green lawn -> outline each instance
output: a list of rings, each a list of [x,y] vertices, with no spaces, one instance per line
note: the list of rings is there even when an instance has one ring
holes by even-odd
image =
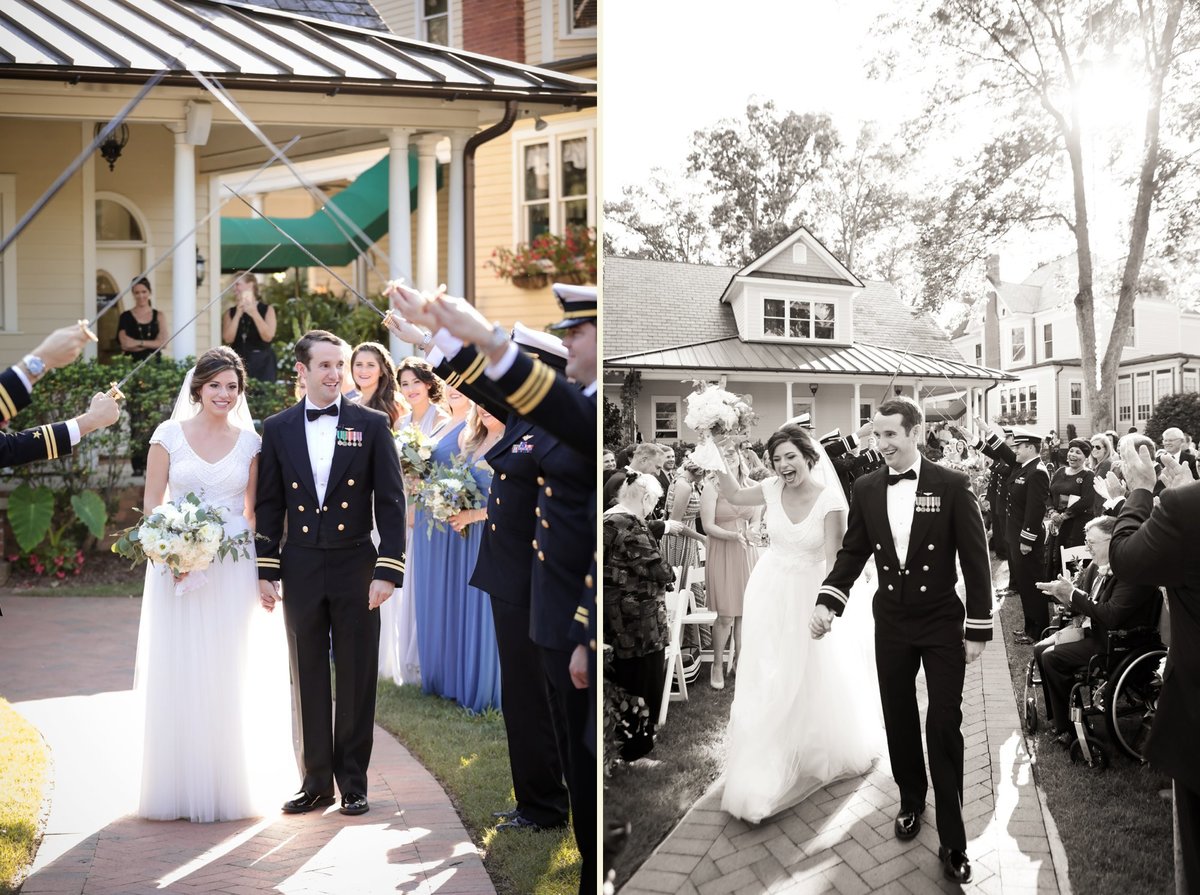
[[[141,597],[143,585],[143,578],[139,576],[127,583],[97,583],[93,584],[81,583],[62,584],[56,587],[47,584],[37,586],[0,589],[0,596],[43,597],[59,596],[64,597]]]
[[[48,757],[43,741],[35,729],[4,700],[0,697],[0,895],[9,895],[17,891],[18,882],[23,878],[34,856],[39,836],[38,824],[46,780]]]
[[[499,895],[571,895],[579,890],[580,857],[570,830],[535,832],[497,832],[493,811],[509,809],[514,805],[503,720],[495,711],[474,717],[452,701],[423,694],[418,687],[379,683],[375,720],[398,739],[443,785],[474,842],[484,850],[484,864]]]
[[[1087,893],[1169,892],[1174,890],[1171,803],[1159,797],[1159,791],[1170,786],[1169,779],[1109,748],[1110,766],[1101,772],[1072,764],[1066,752],[1055,743],[1043,722],[1039,733],[1026,739],[1033,759],[1035,776],[1045,795],[1068,858],[1069,878],[1073,891]],[[1011,633],[1022,630],[1022,615],[1019,597],[1008,597],[1000,610],[1015,695],[1019,704],[1023,696],[1026,664],[1032,655],[1032,646],[1015,645]],[[1044,709],[1039,695],[1039,719],[1044,722]]]

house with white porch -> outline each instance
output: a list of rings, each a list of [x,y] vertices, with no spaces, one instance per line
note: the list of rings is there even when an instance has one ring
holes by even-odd
[[[5,27],[0,28],[0,121],[7,139],[0,146],[0,235],[7,235],[43,193],[154,75],[164,75],[114,130],[111,163],[94,151],[0,258],[0,365],[14,362],[54,326],[96,315],[97,297],[121,286],[179,244],[150,276],[156,303],[176,337],[167,350],[177,358],[193,354],[219,342],[222,201],[228,196],[221,182],[240,183],[272,157],[238,112],[278,146],[299,137],[286,154],[299,164],[365,151],[382,152],[386,257],[376,262],[425,290],[445,281],[454,293],[465,294],[475,241],[473,215],[491,201],[473,188],[477,151],[521,121],[595,106],[594,80],[434,44],[372,28],[226,0],[149,0],[139,4],[62,0],[52,7],[30,0],[4,3]],[[222,102],[188,73],[191,68],[220,83],[229,102]],[[448,139],[448,160],[442,167],[444,201],[438,202],[438,146]]]
[[[693,380],[713,381],[736,393],[751,395],[759,421],[750,438],[763,441],[785,420],[808,411],[816,431],[852,431],[868,420],[885,397],[903,393],[921,402],[929,419],[960,419],[983,406],[985,390],[1012,379],[1007,373],[962,361],[945,333],[928,318],[907,308],[889,283],[859,279],[803,227],[743,268],[607,257],[604,263],[604,396],[633,416],[642,439],[671,443],[697,440],[683,421]]]
[[[1046,436],[1052,429],[1065,439],[1070,431],[1083,438],[1091,434],[1092,418],[1084,386],[1079,337],[1073,300],[1077,289],[1077,265],[1073,254],[1041,266],[1018,284],[1001,279],[999,255],[989,256],[987,270],[988,288],[950,337],[963,360],[1006,371],[1015,378],[989,393],[986,410],[987,419],[1018,424]],[[1168,394],[1200,390],[1200,314],[1186,311],[1170,300],[1152,295],[1139,295],[1135,302],[1133,327],[1124,346],[1117,379],[1102,390],[1119,433],[1134,427],[1143,430],[1157,402]],[[1100,353],[1104,351],[1114,314],[1112,304],[1096,299],[1096,327]]]

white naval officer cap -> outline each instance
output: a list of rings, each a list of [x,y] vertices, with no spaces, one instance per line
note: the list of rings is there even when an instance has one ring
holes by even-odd
[[[559,338],[551,334],[531,328],[518,321],[514,325],[512,331],[512,338],[514,342],[528,353],[551,365],[561,369],[565,364],[568,354],[566,349]]]

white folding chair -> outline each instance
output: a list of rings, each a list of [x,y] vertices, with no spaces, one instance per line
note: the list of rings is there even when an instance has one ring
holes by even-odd
[[[694,594],[687,583],[690,567],[685,564],[679,571],[675,591],[667,591],[666,604],[670,629],[670,638],[665,657],[667,667],[659,715],[657,722],[660,727],[665,723],[670,701],[674,700],[687,701],[688,695],[681,649],[682,631],[685,624],[698,625],[710,625],[716,622],[717,612],[697,607]],[[677,694],[671,692],[673,682],[678,690]]]

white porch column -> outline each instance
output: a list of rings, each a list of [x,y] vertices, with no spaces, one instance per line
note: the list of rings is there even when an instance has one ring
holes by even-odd
[[[793,383],[790,379],[785,382],[785,412],[784,419],[787,420],[791,419],[793,415]]]
[[[403,278],[407,284],[414,285],[412,257],[411,216],[411,185],[409,175],[409,140],[412,130],[401,128],[394,128],[387,132],[389,143],[389,209],[388,213],[389,253],[389,279]],[[390,351],[396,360],[413,353],[414,349],[393,334],[390,338]]]
[[[465,257],[465,194],[464,181],[465,175],[464,152],[469,135],[461,132],[455,132],[450,134],[451,156],[449,173],[447,286],[450,295],[469,298],[473,303],[474,296],[464,296],[466,284]]]
[[[436,177],[437,169],[436,148],[441,136],[427,133],[418,139],[418,162],[417,257],[415,275],[416,287],[423,291],[434,291],[438,285],[438,225]]]
[[[180,360],[197,353],[197,348],[194,322],[189,322],[196,312],[196,246],[194,232],[180,243],[172,260],[172,312],[170,322],[173,333],[177,333],[171,344],[173,358]],[[195,145],[188,142],[188,134],[184,131],[175,132],[174,175],[174,200],[173,241],[178,241],[195,226],[196,216],[195,190],[196,186]]]
[[[851,424],[856,431],[859,427],[861,399],[861,382],[855,381],[853,388],[854,393],[853,397],[854,405],[852,413]]]

